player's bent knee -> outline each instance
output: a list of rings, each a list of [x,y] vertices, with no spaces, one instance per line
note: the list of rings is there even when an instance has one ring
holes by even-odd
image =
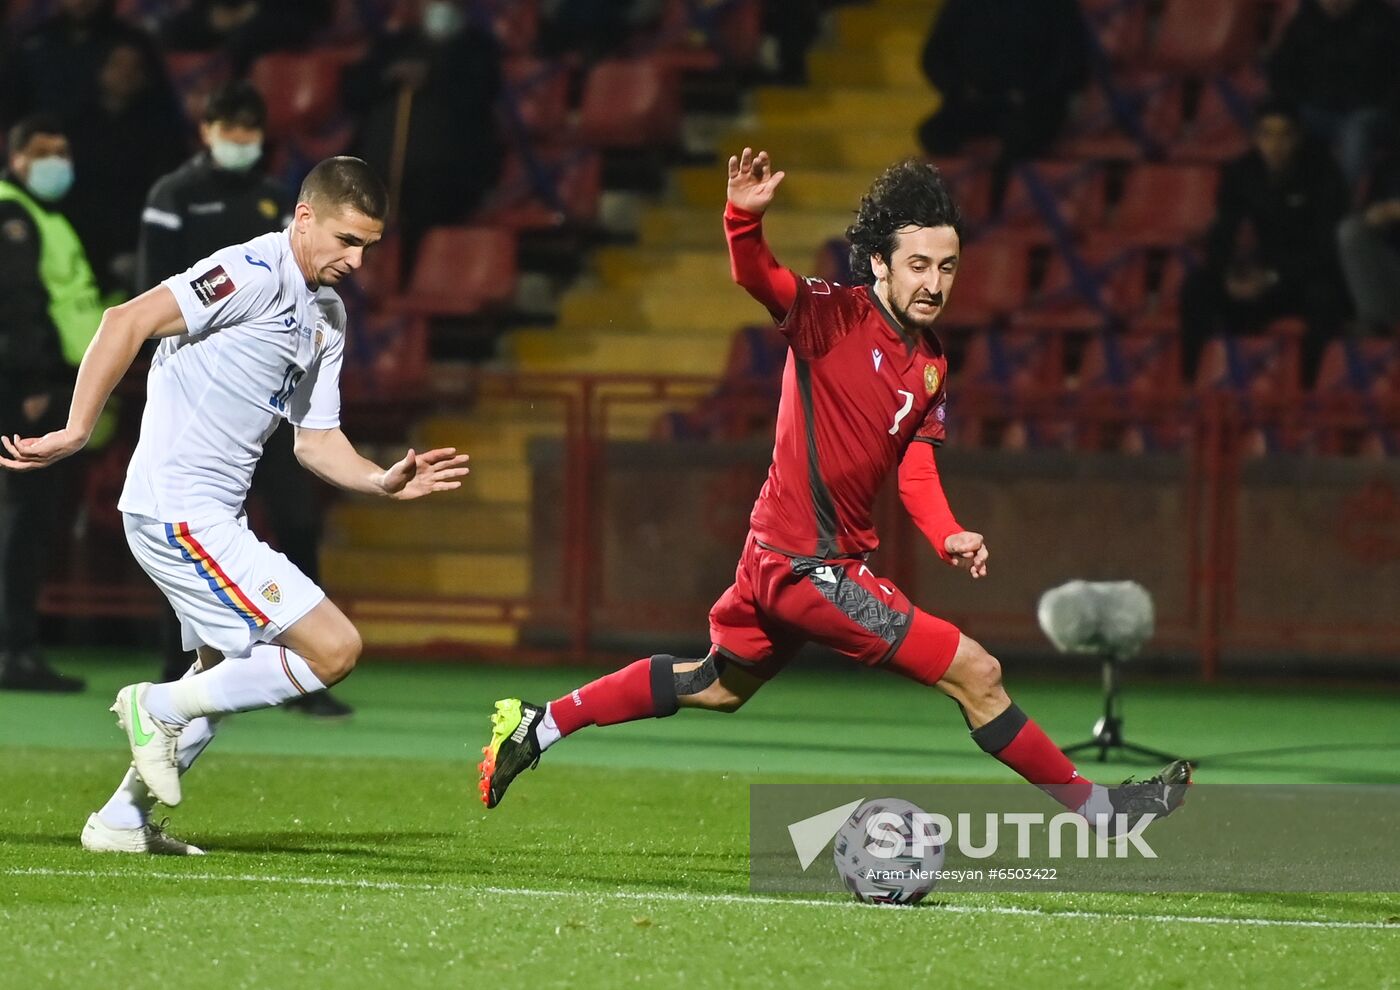
[[[982,703],[999,700],[1004,693],[1002,687],[1002,669],[999,661],[975,641],[964,636],[954,661],[950,667],[945,678],[949,694],[965,705],[971,704],[980,707]]]

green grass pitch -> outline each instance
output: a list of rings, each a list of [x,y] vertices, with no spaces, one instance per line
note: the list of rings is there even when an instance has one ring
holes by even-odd
[[[747,892],[747,784],[784,781],[1008,781],[1012,774],[976,750],[950,703],[902,680],[859,670],[790,671],[735,717],[685,712],[673,719],[584,731],[554,750],[489,814],[477,802],[474,771],[493,699],[510,694],[548,701],[591,675],[578,671],[366,663],[338,692],[361,710],[346,724],[319,724],[280,710],[231,718],[190,776],[171,831],[208,849],[209,856],[181,859],[87,854],[76,842],[83,820],[104,801],[126,765],[122,740],[106,707],[118,686],[150,674],[135,655],[103,653],[63,666],[90,677],[89,692],[75,697],[0,695],[0,987],[520,987],[907,985],[965,987],[1400,987],[1400,902],[1391,895],[963,894],[941,890],[912,910],[865,907],[839,896],[796,899]],[[1137,742],[1216,758],[1201,775],[1210,782],[1398,782],[1400,731],[1393,694],[1359,691],[1207,688],[1189,685],[1130,688],[1127,727]],[[1012,670],[1013,696],[1062,743],[1081,738],[1098,711],[1094,686],[1037,683]],[[1101,777],[1113,780],[1141,767],[1114,766]]]

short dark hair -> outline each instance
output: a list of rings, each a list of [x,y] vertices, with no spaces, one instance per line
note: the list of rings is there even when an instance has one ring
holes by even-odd
[[[56,115],[41,113],[24,117],[11,126],[7,136],[7,148],[10,155],[18,153],[36,135],[55,135],[67,137],[67,130]]]
[[[267,119],[267,106],[262,96],[253,85],[245,81],[234,81],[221,86],[211,94],[206,104],[202,119],[206,124],[223,123],[263,130]]]
[[[892,165],[876,179],[860,203],[855,222],[845,232],[849,241],[853,280],[858,284],[869,284],[876,281],[871,266],[871,257],[878,255],[888,263],[895,248],[896,232],[904,226],[928,227],[949,226],[962,238],[962,217],[946,183],[937,167],[921,159],[909,158]]]
[[[336,156],[322,161],[313,168],[302,183],[298,200],[316,206],[349,207],[374,220],[385,220],[388,210],[388,195],[383,183],[366,162],[358,158],[347,156]]]

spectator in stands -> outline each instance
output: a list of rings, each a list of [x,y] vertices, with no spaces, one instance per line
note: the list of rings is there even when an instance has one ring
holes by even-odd
[[[259,56],[275,51],[304,48],[331,13],[330,0],[195,0],[170,16],[161,25],[161,40],[166,47],[174,51],[224,52],[235,74],[242,75]]]
[[[541,53],[550,57],[571,53],[580,54],[590,61],[611,55],[622,49],[633,35],[658,21],[664,9],[664,3],[659,0],[542,0],[540,29],[538,42]]]
[[[81,238],[101,291],[113,303],[128,297],[133,293],[139,224],[146,191],[157,178],[174,167],[183,156],[185,127],[182,115],[157,87],[138,48],[123,41],[112,46],[100,72],[98,96],[67,123],[75,163],[82,176],[66,204],[66,212]]]
[[[1182,289],[1182,351],[1188,376],[1193,375],[1200,350],[1207,336],[1252,332],[1278,317],[1301,316],[1309,325],[1303,349],[1305,367],[1311,375],[1327,339],[1335,335],[1349,308],[1337,258],[1335,231],[1348,203],[1347,187],[1327,148],[1305,139],[1296,108],[1271,99],[1257,108],[1252,150],[1224,167],[1218,194],[1217,214],[1209,232],[1204,265],[1187,279]]]
[[[68,121],[98,99],[99,78],[111,49],[120,44],[130,45],[140,53],[147,78],[164,99],[174,105],[173,92],[153,40],[144,31],[115,15],[115,0],[60,0],[58,12],[18,39],[14,49],[0,59],[0,124],[9,124],[28,114],[49,113]]]
[[[958,154],[970,138],[993,137],[1001,139],[1000,171],[1003,175],[1012,163],[1043,154],[1060,131],[1071,98],[1084,84],[1088,75],[1087,27],[1074,0],[948,0],[933,24],[922,54],[923,72],[943,97],[939,110],[925,121],[918,132],[921,144],[931,156]]]
[[[1299,107],[1307,133],[1335,145],[1345,177],[1353,185],[1365,175],[1383,122],[1384,108],[1400,91],[1400,12],[1386,0],[1303,0],[1267,65],[1272,94]]]
[[[1339,249],[1342,268],[1354,303],[1357,317],[1356,329],[1362,333],[1400,330],[1400,132],[1400,123],[1393,118],[1389,122],[1385,153],[1374,163],[1365,186],[1363,207],[1344,220],[1338,230]]]
[[[462,3],[433,0],[418,7],[399,30],[377,38],[364,60],[348,69],[344,77],[344,105],[361,120],[354,153],[366,160],[377,173],[388,177],[403,240],[405,265],[410,265],[418,242],[429,226],[465,222],[498,177],[503,153],[495,118],[495,101],[501,89],[501,58],[494,36],[471,22]],[[408,128],[400,149],[394,146],[403,117]]]
[[[102,312],[93,277],[76,233],[57,208],[73,184],[74,172],[67,136],[56,116],[31,116],[14,125],[8,135],[8,171],[0,175],[0,425],[0,430],[39,436],[64,426],[76,366],[96,331]],[[59,503],[73,478],[71,471],[6,474],[0,540],[0,689],[71,692],[83,690],[84,681],[55,672],[39,650],[38,600],[44,565],[54,557],[50,547],[60,525]]]
[[[159,179],[151,189],[142,218],[137,289],[144,291],[229,245],[242,243],[290,224],[294,202],[259,168],[268,108],[255,87],[242,81],[225,85],[210,96],[200,128],[202,150],[175,171]],[[251,493],[265,507],[280,550],[308,577],[318,580],[321,514],[311,476],[295,459],[292,428],[284,422],[268,437],[254,475]],[[164,628],[165,662],[161,682],[180,679],[192,662],[183,650],[179,621],[168,608]],[[318,717],[344,717],[354,710],[325,690],[301,695],[286,704],[287,709]]]

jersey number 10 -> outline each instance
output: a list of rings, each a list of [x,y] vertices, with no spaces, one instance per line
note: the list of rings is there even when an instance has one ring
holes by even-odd
[[[289,364],[286,369],[283,376],[281,387],[269,398],[269,404],[278,411],[285,413],[291,395],[304,375],[304,371],[295,364]]]

